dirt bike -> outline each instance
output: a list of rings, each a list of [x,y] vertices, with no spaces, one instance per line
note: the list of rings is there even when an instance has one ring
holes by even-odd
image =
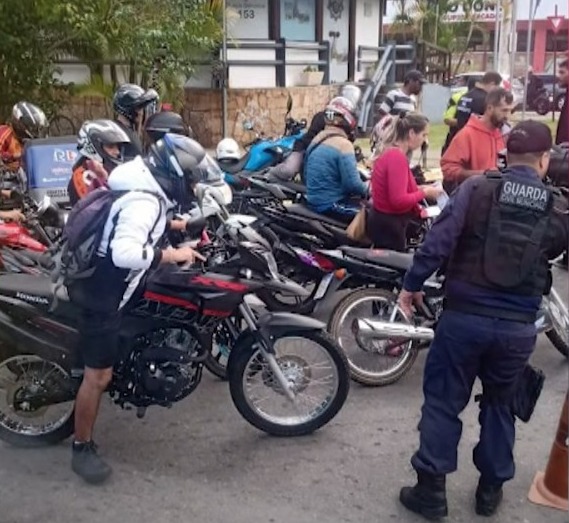
[[[221,320],[240,314],[247,326],[240,334],[232,349],[228,364],[229,387],[232,399],[240,414],[256,428],[276,436],[296,436],[311,433],[329,422],[344,405],[349,389],[349,376],[344,355],[327,334],[321,322],[293,314],[268,313],[257,318],[243,297],[262,287],[288,288],[290,292],[304,292],[302,288],[278,275],[272,254],[260,245],[244,242],[239,245],[238,255],[219,261],[219,252],[206,252],[209,261],[201,269],[178,268],[148,277],[142,298],[124,315],[121,327],[121,350],[108,391],[115,403],[123,407],[134,406],[138,417],[142,418],[150,405],[169,406],[187,397],[200,383],[204,361],[208,355],[212,332]],[[49,278],[19,274],[0,275],[0,333],[2,356],[0,363],[0,427],[0,439],[15,445],[32,446],[57,443],[73,433],[74,399],[82,379],[82,362],[77,349],[77,309],[61,294],[53,310],[53,288]]]

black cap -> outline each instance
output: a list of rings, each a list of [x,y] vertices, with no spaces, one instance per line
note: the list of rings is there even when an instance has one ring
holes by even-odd
[[[418,70],[410,70],[405,76],[404,83],[406,84],[413,81],[418,81],[423,84],[427,82],[427,81],[423,74]]]
[[[520,122],[515,126],[508,135],[507,140],[507,151],[512,154],[541,153],[549,151],[553,143],[551,131],[548,126],[541,122],[531,120]]]

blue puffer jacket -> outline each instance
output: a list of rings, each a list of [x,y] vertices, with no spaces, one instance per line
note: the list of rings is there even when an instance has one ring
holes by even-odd
[[[329,211],[336,204],[354,195],[367,196],[367,187],[361,180],[358,172],[353,143],[349,141],[347,136],[341,129],[327,127],[314,138],[306,153],[304,167],[304,175],[307,188],[306,196],[308,204],[315,212],[322,213]],[[332,134],[337,134],[342,136],[334,136],[327,139],[313,151],[312,150],[320,141]]]

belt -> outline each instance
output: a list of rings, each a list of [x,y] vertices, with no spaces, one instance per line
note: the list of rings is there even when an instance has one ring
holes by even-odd
[[[474,304],[453,298],[447,298],[444,299],[443,304],[444,309],[459,312],[512,321],[531,324],[536,322],[537,312],[530,312],[514,311],[506,309],[482,306],[483,305]]]

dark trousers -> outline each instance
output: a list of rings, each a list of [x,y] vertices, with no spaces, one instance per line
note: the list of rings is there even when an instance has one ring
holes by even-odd
[[[447,310],[442,314],[425,364],[423,389],[424,399],[420,424],[420,447],[410,461],[416,470],[438,475],[451,473],[457,469],[457,448],[461,437],[462,425],[459,415],[469,402],[475,377],[479,377],[483,386],[483,393],[492,392],[501,396],[502,401],[492,402],[484,400],[480,403],[479,423],[480,427],[480,439],[473,453],[473,459],[483,481],[488,484],[500,484],[514,477],[513,449],[515,440],[515,423],[511,408],[505,401],[513,392],[516,384],[533,350],[536,339],[535,325],[497,319]]]
[[[401,252],[405,252],[407,244],[407,229],[411,219],[411,214],[406,214],[400,215],[382,213],[372,208],[368,213],[367,217],[366,232],[374,247],[381,249],[387,249]]]

